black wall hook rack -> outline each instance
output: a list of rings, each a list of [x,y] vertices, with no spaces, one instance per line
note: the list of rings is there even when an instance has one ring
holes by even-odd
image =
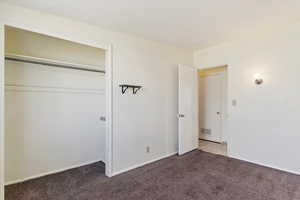
[[[123,85],[118,85],[120,86],[122,90],[122,94],[124,94],[128,88],[132,88],[133,94],[136,94],[138,90],[139,90],[143,87],[141,86],[135,85],[121,84]]]

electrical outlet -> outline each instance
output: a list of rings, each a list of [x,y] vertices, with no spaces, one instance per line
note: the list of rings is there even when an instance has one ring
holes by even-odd
[[[237,106],[237,101],[238,100],[234,99],[232,101],[232,106]]]
[[[148,145],[146,148],[146,152],[149,153],[150,153],[150,147]]]
[[[100,121],[106,121],[106,117],[105,116],[101,116],[100,119]]]

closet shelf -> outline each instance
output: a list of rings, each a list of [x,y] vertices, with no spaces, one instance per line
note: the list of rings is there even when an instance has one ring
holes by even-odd
[[[35,57],[23,55],[15,54],[7,53],[9,54],[5,54],[5,58],[6,60],[10,60],[20,62],[30,63],[37,64],[45,65],[55,67],[65,68],[77,70],[89,71],[94,72],[105,73],[105,71],[100,69],[103,66],[89,65],[79,64],[75,63],[65,62],[63,61],[50,59]]]

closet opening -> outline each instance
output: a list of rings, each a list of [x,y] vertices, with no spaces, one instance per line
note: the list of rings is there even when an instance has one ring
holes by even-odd
[[[227,86],[227,66],[219,66],[221,67],[216,67],[204,69],[199,69],[198,74],[199,108],[199,149],[208,152],[222,155],[227,156],[227,141],[228,137],[227,128],[227,94],[228,91]]]
[[[4,150],[5,200],[16,199],[44,199],[47,192],[64,195],[64,190],[70,190],[74,187],[79,187],[96,178],[101,179],[111,175],[111,118],[111,51],[109,47],[104,49],[25,30],[5,25],[5,64],[4,68],[5,74],[4,106],[5,110],[4,117],[5,131]]]

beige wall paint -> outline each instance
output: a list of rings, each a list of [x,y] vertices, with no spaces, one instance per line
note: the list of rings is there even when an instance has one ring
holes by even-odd
[[[229,90],[229,100],[228,104],[229,114],[229,155],[234,157],[300,174],[300,159],[294,157],[300,150],[298,142],[300,139],[299,130],[300,96],[298,92],[300,83],[299,79],[300,69],[299,54],[300,42],[299,38],[300,28],[300,23],[287,26],[281,30],[271,34],[249,37],[241,40],[223,44],[203,50],[196,51],[194,55],[195,64],[200,68],[205,68],[213,66],[228,65]],[[265,82],[259,86],[254,84],[254,75],[260,72]],[[237,106],[230,105],[232,100],[237,100]]]

